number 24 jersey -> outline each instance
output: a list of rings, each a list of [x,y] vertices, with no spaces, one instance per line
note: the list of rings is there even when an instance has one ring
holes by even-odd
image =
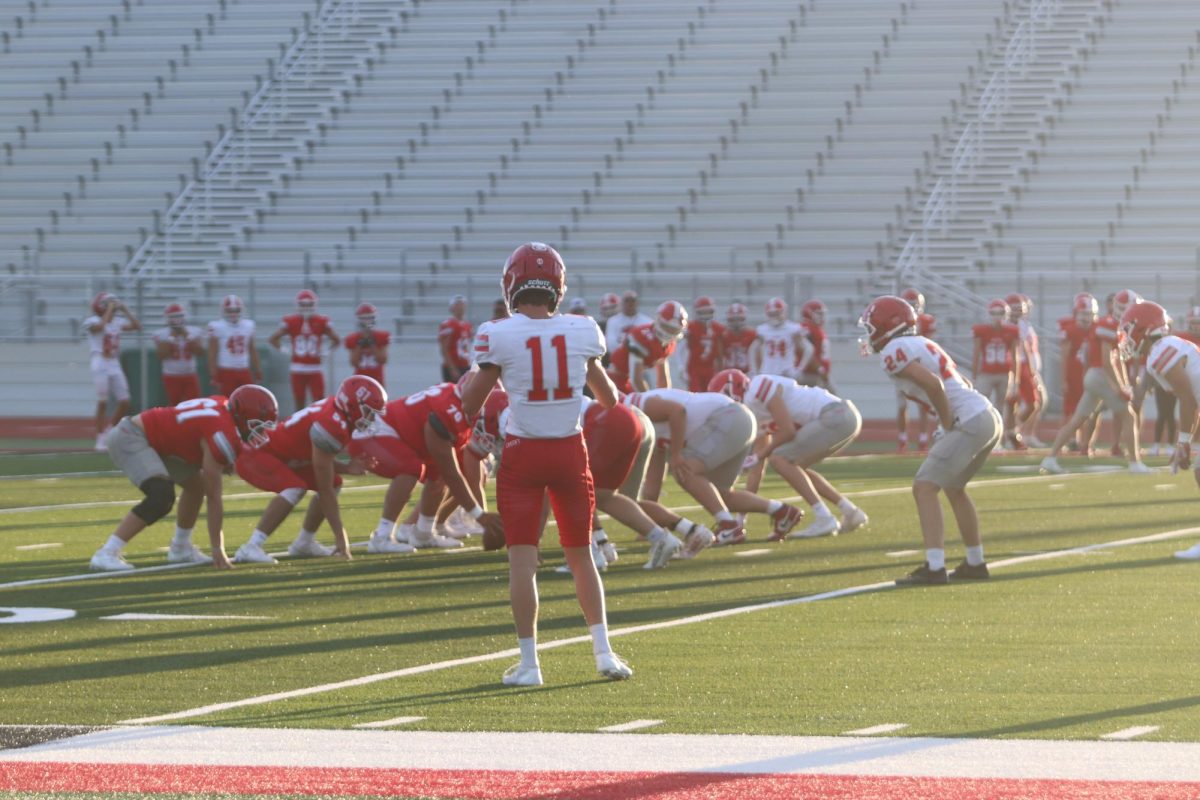
[[[955,364],[938,344],[922,336],[901,336],[890,341],[880,352],[883,369],[896,383],[899,390],[907,397],[930,408],[927,395],[916,383],[898,375],[911,363],[919,363],[942,380],[952,414],[960,421],[966,421],[989,408],[989,401],[974,389],[960,374]]]
[[[510,412],[505,434],[525,438],[566,438],[582,431],[580,419],[583,406],[583,388],[586,381],[587,361],[605,354],[605,340],[596,323],[587,317],[575,315],[558,315],[545,319],[533,319],[518,313],[506,319],[486,323],[478,330],[475,346],[475,359],[477,364],[498,366],[510,400]]]

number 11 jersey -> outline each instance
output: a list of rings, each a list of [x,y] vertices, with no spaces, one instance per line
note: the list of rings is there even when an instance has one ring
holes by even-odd
[[[516,312],[512,317],[482,324],[477,333],[474,350],[475,362],[480,365],[495,365],[501,369],[501,379],[511,402],[505,435],[522,438],[551,439],[570,437],[582,431],[580,419],[582,412],[588,360],[604,355],[606,349],[604,337],[596,323],[588,317],[576,315],[556,315],[546,319],[534,319]]]

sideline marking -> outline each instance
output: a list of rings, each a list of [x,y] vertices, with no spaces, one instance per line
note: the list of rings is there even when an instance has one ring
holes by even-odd
[[[904,723],[896,723],[892,724],[883,724],[857,730],[848,731],[841,735],[850,736],[872,736],[897,731],[909,727]]]
[[[367,685],[391,679],[445,670],[455,667],[479,664],[520,656],[518,647],[505,650],[431,663],[314,686],[207,705],[182,711],[121,721],[122,725],[143,725],[204,716],[228,710]],[[842,588],[799,597],[741,606],[674,619],[609,630],[610,638],[672,628],[772,609],[781,608],[897,588],[893,578],[885,581]],[[1200,527],[1189,527],[1155,534],[1000,560],[988,564],[993,569],[1087,553],[1098,550],[1164,541],[1200,533]],[[539,643],[537,649],[543,651],[593,641],[590,634]]]
[[[1157,484],[1153,487],[1159,491],[1167,491],[1174,490],[1178,488],[1178,484]]]
[[[1161,726],[1135,726],[1108,734],[1101,736],[1101,740],[1116,741],[1127,741],[1159,730]]]
[[[63,543],[42,543],[38,544],[20,545],[15,547],[15,550],[20,551],[30,551],[48,549],[63,547]]]
[[[36,607],[0,607],[0,624],[14,624],[59,621],[73,618],[77,615],[75,609]]]
[[[378,729],[399,726],[417,722],[427,719],[423,716],[403,716],[386,720],[356,724],[351,727],[357,729]]]
[[[638,719],[625,723],[598,728],[598,732],[617,733],[627,732],[657,726],[663,724],[663,720]]]
[[[899,558],[911,556],[919,554],[920,550],[912,549],[910,550],[902,550],[889,552],[885,553],[886,556],[895,558]]]
[[[737,551],[733,552],[736,557],[750,557],[773,553],[773,550],[766,548],[761,548],[759,549],[754,549]]]
[[[276,619],[276,617],[264,616],[232,615],[204,615],[144,613],[129,612],[113,615],[100,617],[101,620],[120,621],[156,621],[189,620],[262,620]]]

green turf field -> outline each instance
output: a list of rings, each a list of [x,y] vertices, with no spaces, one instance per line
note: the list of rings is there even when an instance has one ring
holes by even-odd
[[[1160,726],[1145,739],[1200,741],[1200,698],[1192,676],[1200,653],[1200,620],[1193,609],[1200,566],[1175,561],[1170,555],[1200,538],[1194,532],[1179,538],[1000,567],[989,583],[880,591],[616,636],[614,646],[637,670],[633,681],[610,684],[596,679],[588,644],[569,645],[542,653],[546,687],[512,690],[498,684],[508,657],[190,718],[188,724],[343,727],[404,716],[422,717],[411,729],[587,731],[636,719],[663,720],[647,732],[793,734],[835,734],[882,724],[905,723],[904,735],[1087,738],[1138,725]],[[0,607],[74,608],[75,620],[0,626],[0,723],[106,724],[500,651],[514,646],[503,556],[486,552],[430,552],[242,567],[228,573],[197,568],[95,580],[0,589]],[[888,580],[910,570],[923,556],[889,554],[921,547],[915,512],[907,487],[919,462],[911,457],[850,458],[826,465],[825,474],[872,515],[870,525],[845,537],[767,545],[765,517],[751,522],[751,541],[652,573],[641,569],[648,549],[626,530],[611,530],[622,558],[604,574],[614,631]],[[1036,464],[1037,458],[992,458],[975,488],[989,561],[1149,535],[1196,525],[1197,489],[1191,476],[1100,474],[1042,478],[1012,469]],[[80,574],[135,495],[124,478],[100,476],[0,481],[0,508],[88,503],[100,505],[0,513],[0,583]],[[548,546],[541,583],[541,642],[586,635],[568,578],[554,573],[562,554]],[[342,497],[352,540],[362,541],[377,520],[382,491],[377,481],[359,478]],[[245,540],[266,498],[228,499],[226,531],[230,552]],[[162,564],[172,527],[162,522],[135,539],[127,554],[138,567]],[[264,619],[111,621],[100,617],[128,612],[252,616]],[[273,549],[284,550],[300,521],[297,515],[278,532]],[[791,491],[774,479],[764,493],[783,497]],[[952,537],[947,561],[957,564],[962,548]],[[691,505],[677,490],[666,498],[670,505]],[[250,492],[230,478],[227,493]],[[46,464],[31,461],[29,472],[45,474]]]

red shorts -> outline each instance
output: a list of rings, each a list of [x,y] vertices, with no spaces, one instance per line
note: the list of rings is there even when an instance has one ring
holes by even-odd
[[[325,398],[324,375],[320,372],[291,372],[290,377],[291,386],[297,410],[304,408],[311,403]],[[305,400],[306,390],[311,399]]]
[[[380,477],[391,479],[401,475],[415,476],[419,480],[426,480],[427,467],[418,454],[398,436],[375,436],[370,438],[352,439],[349,448],[349,455],[353,458],[363,459],[368,465],[369,471]]]
[[[162,379],[169,406],[173,406],[185,401],[201,397],[200,387],[197,375],[193,374],[187,375],[171,375],[163,374]]]
[[[1039,400],[1038,383],[1032,370],[1023,366],[1019,371],[1018,390],[1018,398],[1020,403],[1027,408],[1032,408],[1036,406]]]
[[[1063,418],[1068,418],[1074,414],[1083,393],[1083,375],[1082,364],[1078,367],[1068,366],[1066,376],[1063,399]]]
[[[608,373],[616,388],[621,394],[631,394],[634,390],[629,376],[609,370]]]
[[[229,397],[239,386],[253,384],[253,379],[250,369],[218,368],[217,375],[217,382],[219,386],[219,390],[222,395]]]
[[[356,375],[361,375],[373,378],[383,386],[386,386],[382,365],[374,367],[360,367],[355,372]]]
[[[708,392],[708,386],[715,374],[712,370],[705,370],[701,371],[689,371],[688,376],[689,386],[688,390],[691,392]]]
[[[247,449],[242,452],[236,463],[237,474],[248,483],[261,490],[270,492],[279,493],[287,489],[297,488],[313,491],[318,490],[314,472],[311,462],[285,462],[269,451],[262,449]],[[342,483],[341,475],[334,473],[334,488],[340,487]]]
[[[582,435],[553,439],[524,439],[514,436],[507,437],[497,478],[497,505],[504,527],[507,545],[538,545],[544,499],[548,493],[559,531],[559,540],[563,547],[584,547],[590,545],[592,520],[595,504],[592,475],[589,468],[588,455]]]
[[[595,489],[617,490],[623,485],[638,456],[643,432],[640,421],[634,412],[627,406],[619,405],[607,410],[597,404],[589,408],[584,427],[589,462],[592,466]]]

